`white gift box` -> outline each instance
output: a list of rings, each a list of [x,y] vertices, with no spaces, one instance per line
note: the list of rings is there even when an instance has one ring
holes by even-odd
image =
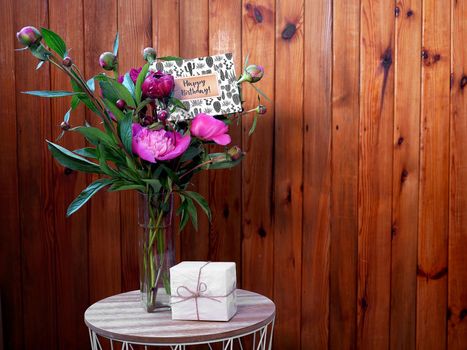
[[[236,301],[236,267],[234,262],[214,262],[192,261],[184,261],[170,268],[171,299],[172,319],[179,320],[229,321],[235,314],[237,310]]]

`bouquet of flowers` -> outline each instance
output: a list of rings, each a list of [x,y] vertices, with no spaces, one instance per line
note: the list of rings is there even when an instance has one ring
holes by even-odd
[[[171,238],[167,228],[170,224],[174,194],[180,197],[178,212],[181,231],[190,219],[193,225],[197,227],[197,204],[210,219],[211,213],[207,201],[197,192],[189,189],[192,176],[203,170],[231,168],[239,164],[245,153],[237,146],[230,146],[229,127],[247,113],[255,113],[255,118],[249,134],[253,133],[258,115],[266,114],[266,107],[260,104],[249,111],[214,116],[199,112],[192,120],[174,116],[179,109],[186,109],[186,105],[174,96],[174,76],[160,71],[162,61],[182,61],[178,56],[158,57],[154,48],[146,48],[142,54],[146,63],[140,68],[135,68],[123,74],[119,74],[118,50],[119,44],[118,33],[115,39],[112,52],[103,52],[99,58],[99,65],[111,74],[100,73],[87,80],[71,58],[66,44],[59,35],[46,28],[37,29],[30,26],[21,29],[17,34],[18,41],[39,60],[37,70],[47,61],[70,77],[71,91],[27,91],[31,95],[53,98],[71,96],[71,104],[60,126],[62,132],[60,138],[67,132],[79,133],[88,141],[89,147],[73,150],[69,150],[51,141],[46,142],[54,158],[63,166],[73,170],[101,175],[98,179],[85,188],[68,207],[67,216],[71,215],[84,205],[99,190],[106,188],[110,191],[135,190],[141,193],[140,220],[144,221],[144,237],[141,244],[142,255],[140,261],[142,297],[149,311],[155,308],[156,293],[160,284],[170,294],[167,269],[171,266],[169,245]],[[240,84],[248,83],[259,92],[258,102],[262,93],[254,84],[262,78],[264,72],[262,66],[248,65],[247,57],[244,71],[237,81],[241,93]],[[98,122],[93,125],[88,121],[85,125],[73,126],[70,118],[76,108],[82,104],[98,116]],[[217,152],[211,152],[213,144],[218,146]]]

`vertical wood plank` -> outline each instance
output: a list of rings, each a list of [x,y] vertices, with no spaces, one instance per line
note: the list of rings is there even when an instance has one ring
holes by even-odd
[[[92,198],[87,205],[88,212],[89,265],[89,277],[90,301],[93,302],[102,298],[116,293],[121,290],[121,264],[120,197],[118,192],[110,193],[103,191]],[[112,50],[113,43],[117,29],[117,1],[93,0],[84,0],[85,67],[86,76],[90,77],[102,71],[98,64],[99,55],[103,52]],[[98,119],[87,111],[87,118],[93,124],[97,125]],[[97,179],[93,176],[93,180]]]
[[[357,259],[358,215],[358,160],[359,114],[360,12],[360,0],[333,2],[333,44],[332,127],[331,222],[330,272],[330,317],[329,344],[331,349],[356,349],[357,310],[356,306],[357,294]]]
[[[420,115],[420,86],[420,61],[416,58],[420,54],[421,44],[421,0],[399,0],[396,4],[396,21],[395,56],[395,88],[394,137],[393,192],[391,280],[391,302],[390,349],[415,349],[415,343],[417,239],[418,225],[416,218],[418,214],[419,149]]]
[[[215,208],[210,228],[209,249],[210,259],[214,261],[232,261],[236,263],[237,271],[237,279],[241,282],[241,240],[242,214],[241,210],[242,196],[242,183],[241,179],[242,171],[242,164],[232,169],[218,170],[210,172],[210,207]],[[242,63],[241,50],[242,46],[241,39],[241,0],[224,1],[220,0],[209,0],[209,54],[212,55],[232,52],[237,74],[241,71]],[[242,144],[241,126],[234,123],[228,128],[233,142],[228,147]],[[213,147],[213,150],[221,148]]]
[[[465,151],[467,147],[467,123],[466,119],[467,113],[467,50],[465,43],[467,36],[467,1],[452,1],[452,16],[452,64],[453,84],[451,92],[451,122],[450,191],[450,222],[449,239],[448,310],[448,349],[456,350],[465,348],[467,344],[467,262],[465,250],[467,243],[467,165],[465,157]]]
[[[0,80],[2,84],[0,91],[0,97],[2,104],[0,111],[0,117],[2,124],[0,131],[0,138],[3,142],[0,166],[0,213],[0,243],[0,287],[2,300],[3,324],[4,330],[0,332],[3,336],[5,349],[20,349],[23,345],[23,333],[22,324],[23,320],[22,299],[21,268],[21,236],[19,216],[18,189],[18,155],[15,82],[15,56],[19,54],[14,51],[16,45],[15,32],[21,28],[16,28],[14,17],[13,1],[4,1],[0,17],[0,21],[3,25],[3,37],[0,43]]]
[[[361,0],[361,62],[359,148],[359,209],[358,266],[358,328],[357,347],[364,349],[386,349],[389,345],[389,329],[391,236],[392,180],[388,174],[392,173],[393,106],[394,96],[393,92],[394,76],[393,72],[394,42],[394,3],[387,1]]]
[[[18,181],[21,228],[22,260],[22,279],[24,348],[56,349],[57,343],[55,265],[55,239],[54,224],[52,159],[44,142],[51,137],[51,112],[49,100],[26,95],[20,92],[30,90],[50,90],[49,68],[45,66],[42,70],[34,71],[38,61],[28,52],[16,53],[16,87],[18,146]],[[14,8],[15,28],[20,28],[26,25],[32,25],[36,27],[48,26],[48,4],[43,1],[15,1]]]
[[[180,56],[186,58],[191,58],[205,56],[209,54],[209,0],[193,0],[189,1],[180,1]],[[182,260],[209,260],[210,256],[209,251],[209,221],[203,213],[199,210],[198,221],[198,231],[196,232],[189,223],[181,235],[181,246]],[[196,175],[193,181],[192,189],[198,192],[207,199],[209,199],[210,188],[209,173],[204,172]]]
[[[420,349],[443,349],[446,345],[447,279],[447,244],[449,212],[449,129],[450,71],[450,6],[443,2],[427,0],[423,2],[422,57],[421,126],[419,212],[417,297],[417,313],[416,346]]]
[[[180,9],[179,0],[160,0],[155,3],[152,3],[152,19],[153,45],[160,57],[174,55],[179,57],[180,31]],[[179,217],[174,215],[173,235],[175,248],[175,257],[177,262],[181,260],[181,235],[178,224],[179,220]],[[177,209],[179,205],[179,199],[177,195],[174,199],[174,209]],[[169,12],[173,16],[166,16]]]
[[[243,132],[243,149],[247,154],[243,161],[242,170],[243,193],[242,200],[243,230],[242,251],[242,287],[272,297],[273,291],[273,255],[274,233],[273,219],[274,201],[273,189],[274,163],[274,103],[263,99],[262,103],[267,107],[268,112],[259,121],[253,137],[247,137],[252,124],[253,116],[244,117],[242,122]],[[242,25],[242,57],[249,55],[249,62],[263,65],[265,74],[260,84],[261,89],[274,102],[275,26],[275,0],[248,1],[244,0],[243,4]],[[251,87],[245,86],[242,91],[242,96],[245,101],[245,106],[253,106],[257,101],[257,95]]]
[[[277,79],[275,83],[275,137],[274,162],[275,166],[274,189],[274,300],[279,310],[277,318],[275,345],[278,349],[300,349],[301,284],[301,264],[303,179],[302,175],[303,169],[303,103],[303,0],[295,0],[286,2],[276,1],[276,55],[275,70]]]
[[[332,1],[310,0],[305,2],[304,29],[304,93],[304,97],[303,188],[303,215],[302,272],[301,344],[303,349],[327,349],[329,332],[329,259],[330,229],[330,205],[331,115],[332,26]]]
[[[118,0],[118,29],[120,37],[119,62],[119,72],[121,76],[132,68],[136,68],[140,67],[145,63],[142,56],[142,52],[145,47],[151,46],[152,38],[151,4],[150,0],[141,0],[130,2],[122,0]],[[121,274],[122,290],[127,291],[139,288],[138,242],[138,220],[137,213],[138,199],[136,191],[124,191],[120,193],[121,231],[121,256],[122,260],[121,267],[122,269]]]
[[[67,219],[65,215],[67,207],[81,190],[86,187],[86,174],[66,170],[54,161],[54,186],[52,192],[55,210],[55,222],[57,253],[56,258],[57,310],[57,336],[59,348],[69,349],[75,346],[82,348],[88,344],[88,332],[82,320],[82,316],[89,303],[88,297],[87,220],[86,210],[82,210]],[[71,50],[72,59],[80,68],[84,68],[83,21],[83,15],[82,1],[67,3],[55,0],[49,0],[49,25],[51,29],[61,35]],[[53,99],[51,103],[53,141],[57,138],[61,132],[59,126],[70,105],[70,99]],[[67,91],[71,89],[69,78],[55,67],[51,67],[51,90],[63,90]],[[68,149],[78,149],[86,146],[81,136],[76,133],[69,132],[58,142]],[[71,115],[70,122],[72,126],[83,125],[84,121],[84,107],[80,107]]]

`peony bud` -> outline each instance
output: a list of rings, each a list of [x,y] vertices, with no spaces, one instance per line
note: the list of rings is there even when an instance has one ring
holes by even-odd
[[[71,58],[68,56],[67,56],[62,60],[62,64],[66,67],[71,67],[73,63]]]
[[[252,83],[254,83],[260,81],[264,74],[264,70],[262,66],[256,65],[251,65],[247,67],[246,68],[243,74],[238,82],[239,83],[246,81]]]
[[[169,113],[165,110],[159,110],[157,114],[157,118],[162,122],[166,121],[169,115]]]
[[[62,121],[61,125],[60,123],[60,128],[64,131],[66,131],[70,129],[70,124],[68,122],[64,121]]]
[[[236,146],[232,146],[227,152],[230,157],[232,161],[234,161],[238,160],[243,157],[244,154],[240,148],[241,147]]]
[[[118,61],[116,56],[113,53],[109,52],[105,52],[100,55],[99,60],[99,65],[105,70],[111,71],[115,69],[117,66]]]
[[[157,56],[156,51],[154,48],[150,47],[146,47],[143,51],[143,56],[144,60],[151,64],[151,63],[155,61]]]
[[[118,107],[121,111],[122,110],[126,107],[126,102],[124,100],[120,99],[119,98],[116,102],[117,109]]]
[[[32,26],[26,26],[21,29],[16,35],[19,42],[24,45],[29,47],[39,43],[41,41],[42,37],[42,36],[38,29]]]
[[[266,106],[260,104],[260,105],[257,106],[256,111],[259,115],[264,115],[267,111],[267,110]]]
[[[158,99],[166,98],[170,96],[174,88],[174,79],[172,75],[168,74],[158,71],[159,72],[149,74],[144,81],[142,85],[142,93],[145,98]]]

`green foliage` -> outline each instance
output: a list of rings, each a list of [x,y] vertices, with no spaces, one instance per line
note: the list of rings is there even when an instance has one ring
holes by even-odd
[[[255,113],[252,125],[249,131],[248,136],[251,136],[254,132],[256,128],[257,125],[258,115],[259,114]]]
[[[118,55],[119,43],[119,33],[117,32],[114,40],[113,49],[113,53],[116,57]]]
[[[73,170],[81,171],[89,173],[94,173],[98,174],[102,173],[98,165],[74,153],[59,145],[53,143],[47,140],[48,147],[55,159],[63,166]]]
[[[59,35],[52,31],[46,28],[41,28],[41,33],[43,37],[44,41],[47,45],[47,46],[58,54],[63,58],[67,55],[67,50],[66,45],[62,38]]]
[[[121,99],[125,101],[127,105],[135,108],[136,106],[135,101],[132,96],[129,90],[124,86],[114,79],[110,78],[103,74],[102,74],[95,77],[95,79],[99,81],[99,85],[102,91],[104,97],[114,103],[118,100]]]
[[[176,56],[162,56],[164,57],[160,57],[156,58],[159,60],[166,61],[178,61],[183,60],[183,58]]]
[[[123,83],[123,87],[124,85],[131,94],[134,99],[135,95],[135,85],[132,80],[128,72],[124,76]]]
[[[53,98],[62,97],[73,96],[78,95],[78,96],[82,94],[81,92],[58,91],[38,90],[40,91],[30,91],[22,92],[22,93],[35,96],[42,97]]]
[[[92,183],[78,195],[78,196],[69,206],[66,213],[67,217],[71,216],[74,213],[80,208],[96,193],[103,188],[107,186],[112,183],[112,179],[102,178],[97,180]]]
[[[132,154],[132,117],[130,112],[129,114],[122,119],[118,124],[120,137],[121,140],[128,153]]]
[[[149,69],[149,65],[147,62],[142,68],[142,69],[138,76],[135,86],[135,98],[137,103],[139,104],[141,101],[142,93],[141,86],[145,79]]]

